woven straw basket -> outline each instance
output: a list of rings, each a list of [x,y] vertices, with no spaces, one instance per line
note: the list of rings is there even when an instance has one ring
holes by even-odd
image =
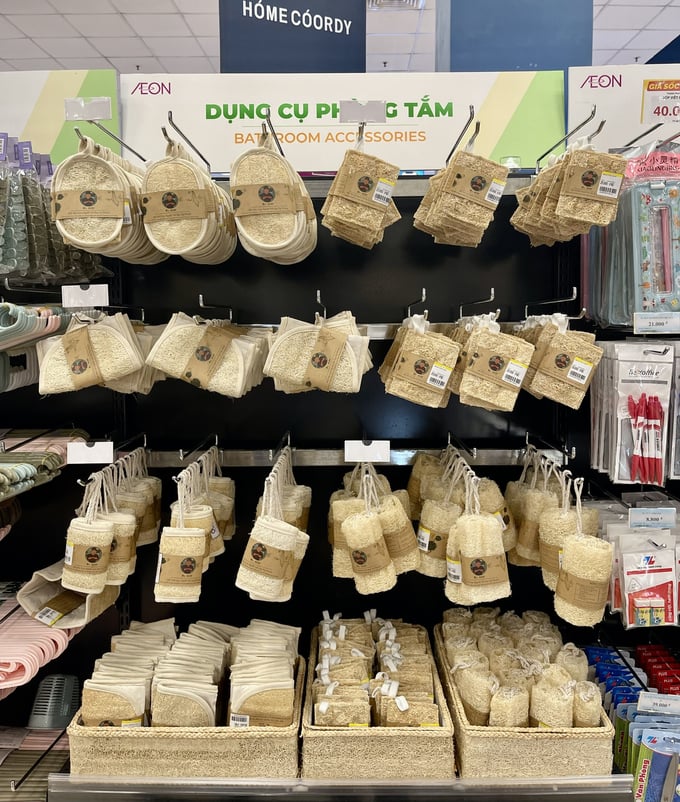
[[[201,728],[169,727],[109,728],[86,727],[79,724],[80,710],[67,729],[70,745],[71,774],[78,775],[149,777],[294,778],[298,777],[298,742],[306,661],[298,657],[296,676],[293,723],[286,727],[250,727],[246,728],[212,727]]]
[[[441,626],[435,626],[435,649],[437,662],[455,726],[456,751],[459,774],[462,778],[606,776],[611,773],[614,730],[604,710],[601,711],[601,726],[597,728],[506,728],[471,725],[466,717],[460,696],[451,677]]]
[[[313,710],[312,688],[315,672],[309,671],[302,723],[302,777],[320,779],[423,779],[444,780],[454,778],[453,725],[446,703],[442,688],[435,669],[434,674],[435,699],[440,709],[440,726],[436,728],[394,727],[377,727],[359,728],[315,726],[312,722]],[[312,638],[310,666],[315,664],[318,646],[318,634],[315,629]]]

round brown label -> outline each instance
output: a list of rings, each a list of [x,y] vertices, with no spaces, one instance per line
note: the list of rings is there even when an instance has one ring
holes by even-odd
[[[314,368],[321,369],[325,368],[328,364],[328,357],[322,352],[315,352],[311,358],[311,364]]]
[[[495,355],[490,358],[488,363],[489,367],[492,371],[497,372],[501,370],[504,366],[505,362],[502,356],[498,355]]]
[[[368,176],[362,176],[357,182],[358,189],[364,193],[368,192],[373,188],[374,184],[373,180]]]
[[[183,574],[188,575],[192,574],[196,570],[197,564],[196,559],[192,557],[187,557],[182,560],[180,564],[180,569]]]
[[[165,209],[172,210],[178,207],[179,201],[178,195],[176,193],[168,191],[163,194],[161,198],[161,203]]]
[[[470,562],[470,571],[476,576],[483,576],[487,572],[488,566],[486,561],[482,559],[475,559]]]
[[[475,191],[478,192],[484,189],[487,183],[486,179],[483,176],[477,175],[471,179],[470,184],[471,188]]]
[[[588,170],[582,174],[581,178],[581,182],[584,186],[589,188],[595,185],[599,178],[598,173],[592,170]]]
[[[258,542],[253,545],[250,552],[252,557],[255,561],[260,562],[266,558],[267,554],[267,548],[263,543]]]
[[[98,563],[101,559],[103,555],[102,549],[98,547],[89,547],[85,552],[85,557],[86,561],[90,564],[94,564]]]
[[[94,206],[97,202],[97,196],[94,191],[86,190],[81,193],[79,199],[82,206],[89,208]]]
[[[366,553],[360,550],[353,550],[351,553],[352,559],[357,565],[361,566],[365,565],[367,561],[367,557]]]
[[[424,359],[418,359],[414,364],[414,369],[415,373],[419,375],[423,375],[430,370],[430,365],[428,361]]]
[[[570,356],[564,353],[561,353],[556,356],[554,361],[557,368],[562,369],[566,369],[569,365],[571,361]]]
[[[81,359],[76,359],[71,365],[71,372],[76,375],[82,375],[88,368],[88,364],[87,360]]]
[[[203,362],[208,362],[212,357],[212,352],[210,348],[204,345],[198,346],[195,351],[195,357],[198,361]]]
[[[258,188],[258,198],[265,203],[269,203],[273,202],[276,196],[276,192],[273,187],[268,185],[264,185]]]

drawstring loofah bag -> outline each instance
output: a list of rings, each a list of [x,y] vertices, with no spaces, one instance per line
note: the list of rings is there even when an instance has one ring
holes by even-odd
[[[534,470],[530,486],[528,490],[522,494],[522,523],[520,527],[516,549],[517,555],[531,565],[540,566],[539,527],[539,521],[543,512],[550,510],[558,510],[558,497],[547,488],[550,475],[556,468],[555,464],[541,459],[540,464],[540,473],[542,477],[542,489],[536,487],[539,476],[539,469]]]
[[[570,508],[570,501],[572,480],[570,471],[562,471],[559,476],[562,490],[562,503],[560,508],[544,511],[541,515],[539,521],[539,544],[543,582],[548,587],[554,591],[556,587],[560,568],[561,552],[566,539],[578,531],[577,512]]]

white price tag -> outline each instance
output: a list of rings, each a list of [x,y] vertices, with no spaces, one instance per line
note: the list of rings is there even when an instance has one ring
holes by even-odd
[[[84,443],[67,443],[67,464],[111,464],[114,460],[114,445],[112,441],[100,441],[102,442]]]
[[[598,185],[597,194],[604,197],[617,198],[619,194],[624,177],[623,174],[603,171]]]
[[[653,333],[680,333],[680,312],[667,312],[663,313],[648,312],[634,313],[634,334]]]
[[[124,206],[123,225],[132,225],[132,216],[130,202],[126,199],[124,202]]]
[[[249,727],[249,716],[245,715],[230,713],[230,719],[229,726],[236,728],[242,728]]]
[[[137,717],[132,719],[123,719],[121,722],[121,728],[137,728],[142,726],[142,717]]]
[[[506,184],[505,182],[494,179],[491,183],[485,197],[486,201],[497,205],[503,195]]]
[[[680,120],[680,79],[649,79],[643,80],[643,94],[641,123],[650,124],[675,121]]]
[[[639,694],[637,707],[639,712],[646,712],[676,715],[680,715],[680,696],[665,694],[657,694],[649,692],[642,692]]]
[[[66,543],[64,561],[65,565],[70,566],[72,565],[74,546],[73,542],[67,541]]]
[[[373,201],[386,205],[390,203],[395,185],[396,183],[385,178],[380,178],[377,183],[373,196]]]
[[[401,696],[395,697],[395,702],[398,708],[402,713],[409,709],[409,704],[405,696]]]
[[[657,508],[629,508],[629,527],[655,528],[664,529],[676,527],[677,509],[670,507],[668,508],[661,507]]]
[[[506,368],[501,380],[516,387],[520,388],[527,372],[528,366],[516,360],[511,359]]]
[[[593,364],[587,361],[577,357],[575,357],[572,362],[567,375],[567,378],[580,384],[586,385],[593,368]]]
[[[107,284],[77,284],[75,285],[66,285],[62,286],[62,307],[69,308],[105,307],[109,305],[109,289]]]
[[[365,442],[362,440],[348,440],[344,442],[345,462],[390,463],[390,440],[376,440]]]
[[[508,526],[503,515],[502,511],[499,510],[493,513],[494,517],[498,520],[501,526],[501,529],[503,532],[507,530]]]
[[[460,560],[454,560],[447,557],[447,578],[450,582],[458,584],[462,583],[462,569]]]
[[[63,617],[63,614],[49,607],[44,607],[35,614],[35,619],[51,627],[59,620]]]
[[[453,370],[453,369],[439,362],[435,362],[432,367],[428,376],[427,383],[439,389],[445,390]]]
[[[419,524],[417,535],[417,542],[419,550],[428,551],[429,549],[430,535],[431,533],[429,529]]]

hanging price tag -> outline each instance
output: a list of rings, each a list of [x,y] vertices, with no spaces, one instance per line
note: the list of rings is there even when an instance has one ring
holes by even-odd
[[[435,362],[431,369],[427,379],[427,383],[439,389],[445,389],[452,373],[453,369],[439,362]]]
[[[504,193],[506,182],[495,179],[492,180],[484,200],[495,204],[498,204]]]
[[[602,174],[598,185],[597,194],[606,197],[617,198],[619,194],[624,177],[623,174],[604,171]]]
[[[517,387],[521,387],[523,381],[527,371],[528,366],[516,360],[510,360],[502,377],[503,381]]]
[[[377,183],[373,196],[373,200],[384,205],[389,205],[395,185],[396,183],[385,178],[380,178]]]
[[[567,378],[580,384],[586,385],[593,368],[593,364],[592,363],[577,357],[576,356],[573,360],[567,375]]]
[[[680,120],[680,78],[671,78],[667,79],[647,79],[643,81],[641,122],[645,124],[652,124],[662,122],[671,122]]]

